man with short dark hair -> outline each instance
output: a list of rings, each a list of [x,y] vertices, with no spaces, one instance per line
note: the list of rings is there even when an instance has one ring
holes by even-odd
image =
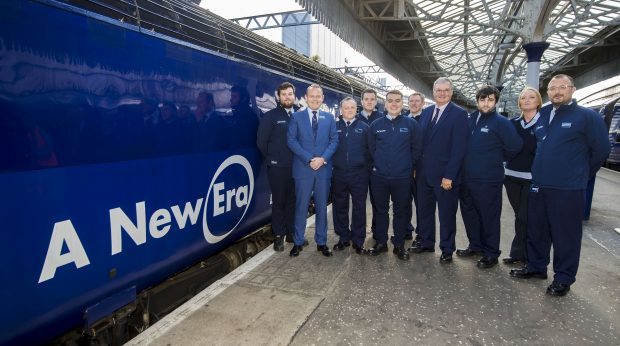
[[[551,104],[540,109],[540,116],[534,131],[537,141],[537,148],[532,167],[532,183],[528,197],[527,252],[528,256],[526,266],[520,269],[511,270],[510,275],[517,278],[547,278],[547,267],[550,261],[550,250],[553,245],[553,267],[555,274],[553,282],[547,289],[547,293],[554,296],[565,296],[575,281],[580,259],[582,232],[582,220],[585,204],[585,191],[589,178],[594,176],[610,152],[606,127],[602,119],[596,112],[578,105],[572,97],[575,90],[573,79],[566,75],[560,74],[553,77],[548,84],[547,91]]]
[[[417,184],[415,178],[416,177],[412,177],[411,192],[410,200],[409,204],[408,217],[409,222],[408,231],[406,234],[405,239],[413,239],[413,233],[416,229],[411,221],[413,216],[414,207],[413,206],[415,203],[416,219],[416,223],[418,222],[417,209]],[[407,115],[417,121],[421,120],[420,119],[424,104],[425,99],[424,95],[418,92],[413,92],[408,98],[409,114]],[[416,242],[420,240],[419,233],[416,237]]]
[[[284,251],[284,240],[290,243],[294,242],[294,228],[293,224],[294,220],[295,190],[294,181],[292,175],[292,168],[293,154],[287,144],[287,131],[291,115],[299,109],[295,102],[295,86],[288,82],[284,82],[276,89],[280,105],[264,114],[260,122],[257,135],[257,145],[267,164],[267,173],[272,195],[272,230],[276,237],[274,244],[274,251]]]
[[[375,256],[387,251],[387,247],[389,220],[389,201],[393,202],[393,236],[394,252],[400,260],[408,260],[409,256],[404,246],[404,239],[407,228],[407,204],[409,197],[411,180],[420,154],[421,132],[418,123],[414,120],[401,114],[403,106],[403,94],[397,90],[390,90],[386,96],[386,107],[388,114],[371,123],[368,140],[369,151],[373,159],[373,167],[371,177],[371,188],[376,208],[376,230],[375,234],[376,244],[367,251],[369,255]]]
[[[295,183],[296,206],[295,211],[295,244],[290,253],[290,257],[297,257],[303,248],[306,221],[310,199],[314,195],[315,209],[315,239],[317,246],[317,250],[325,256],[333,256],[327,245],[327,201],[329,193],[332,170],[332,163],[331,159],[338,145],[338,138],[334,116],[329,113],[319,110],[324,100],[323,90],[318,84],[312,84],[307,88],[306,95],[307,109],[294,113],[288,126],[287,143],[294,155],[293,162],[293,176]]]
[[[498,263],[501,224],[500,220],[502,205],[502,183],[504,179],[504,169],[503,162],[510,159],[521,150],[523,142],[510,121],[496,112],[496,105],[499,100],[500,94],[497,88],[487,85],[477,90],[476,97],[478,111],[471,113],[468,118],[469,128],[471,134],[468,141],[463,167],[463,180],[460,192],[460,201],[461,211],[469,242],[468,250],[482,252],[483,256],[477,263],[478,268],[490,268]],[[462,255],[465,250],[459,250],[456,255]]]

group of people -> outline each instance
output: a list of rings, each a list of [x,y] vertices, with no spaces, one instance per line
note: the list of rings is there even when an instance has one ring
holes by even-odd
[[[496,112],[501,93],[493,86],[485,85],[476,92],[477,110],[470,114],[451,101],[454,88],[450,79],[442,77],[433,82],[434,105],[422,109],[425,97],[418,92],[408,96],[409,114],[403,114],[404,95],[399,90],[390,90],[385,97],[385,115],[376,111],[377,93],[369,88],[361,93],[361,112],[354,98],[346,97],[340,102],[340,118],[321,110],[324,90],[314,83],[308,87],[305,95],[307,107],[300,111],[295,104],[295,87],[287,81],[278,87],[279,106],[265,114],[258,127],[257,144],[266,161],[272,194],[272,228],[276,236],[274,250],[284,251],[284,241],[294,243],[289,256],[297,257],[307,243],[305,237],[306,219],[310,200],[314,200],[317,250],[326,256],[333,256],[327,244],[327,203],[331,187],[334,229],[340,240],[332,247],[337,251],[352,247],[356,253],[376,256],[388,251],[388,239],[393,245],[393,251],[400,260],[408,260],[411,253],[435,252],[437,215],[439,220],[440,263],[450,263],[455,252],[458,257],[478,257],[477,266],[485,269],[497,265],[500,254],[500,223],[503,185],[515,214],[515,233],[509,256],[502,260],[507,264],[524,264],[521,268],[510,270],[510,276],[517,278],[546,278],[551,246],[554,250],[554,279],[546,293],[563,297],[574,283],[579,261],[582,232],[582,219],[587,181],[600,167],[609,153],[605,125],[596,113],[580,106],[572,98],[575,88],[572,78],[566,75],[555,75],[547,87],[550,104],[543,107],[542,98],[537,89],[526,87],[519,96],[521,115],[509,120]],[[455,243],[457,211],[459,204],[469,243],[466,248],[457,250]],[[366,249],[366,199],[369,191],[373,211],[371,225],[375,245]],[[390,200],[393,212],[393,235],[388,237]],[[415,239],[407,250],[404,244],[407,239]],[[415,211],[417,228],[411,223]],[[353,207],[349,220],[349,201]]]

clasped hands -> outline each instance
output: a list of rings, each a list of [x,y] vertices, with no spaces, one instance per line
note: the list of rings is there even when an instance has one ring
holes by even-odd
[[[321,157],[315,157],[310,160],[310,166],[313,170],[317,170],[321,168],[325,163],[325,159]]]

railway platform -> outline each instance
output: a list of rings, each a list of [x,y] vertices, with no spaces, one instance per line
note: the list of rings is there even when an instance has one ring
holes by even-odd
[[[552,279],[551,266],[548,280],[517,280],[507,274],[513,267],[502,263],[490,269],[477,269],[474,259],[463,259],[456,256],[451,264],[439,263],[440,250],[434,253],[412,254],[410,261],[400,261],[391,251],[376,257],[358,255],[350,248],[326,258],[317,252],[313,239],[313,218],[310,219],[306,235],[311,244],[296,258],[289,257],[290,245],[280,254],[269,247],[224,278],[220,280],[130,341],[128,345],[291,345],[353,344],[490,345],[496,344],[567,345],[620,345],[620,173],[602,168],[598,173],[590,219],[584,222],[581,262],[576,282],[567,296],[559,298],[546,295],[545,291]],[[501,248],[503,256],[507,254],[513,234],[513,214],[504,193]],[[467,245],[464,226],[458,213],[457,249]],[[328,245],[338,242],[330,222]],[[366,247],[371,246],[373,242],[370,232],[367,236]]]

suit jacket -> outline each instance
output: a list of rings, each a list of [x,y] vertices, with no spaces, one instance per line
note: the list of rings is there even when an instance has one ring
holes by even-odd
[[[435,111],[435,106],[425,108],[422,112],[420,124],[423,134],[422,154],[418,166],[416,173],[419,179],[426,179],[427,184],[431,186],[440,186],[442,178],[452,179],[454,185],[460,183],[461,173],[461,168],[466,151],[469,129],[467,121],[467,112],[463,109],[452,102],[450,102],[446,107],[443,113],[436,124],[431,127],[431,121]]]
[[[311,124],[309,117],[308,108],[293,114],[289,123],[287,135],[287,143],[294,155],[292,170],[294,179],[308,179],[316,177],[322,179],[330,179],[331,175],[332,167],[331,159],[335,152],[338,144],[338,138],[336,126],[336,122],[332,114],[322,111],[318,111],[318,125],[316,138],[314,137]],[[323,157],[328,164],[316,171],[311,168],[309,164],[310,160],[315,157]]]

